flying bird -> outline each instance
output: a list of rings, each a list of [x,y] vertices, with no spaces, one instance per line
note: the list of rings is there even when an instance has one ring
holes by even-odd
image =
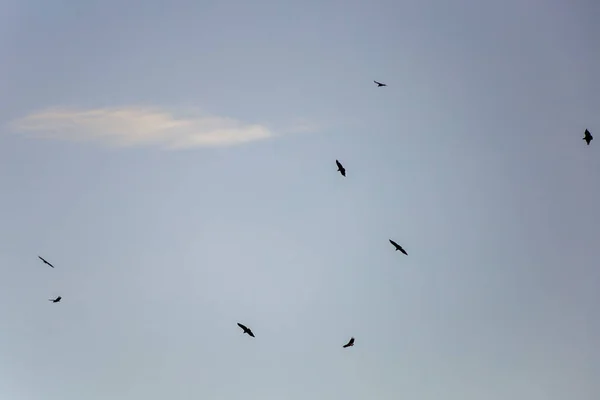
[[[352,337],[347,344],[344,345],[343,348],[352,347],[354,344],[355,339]]]
[[[588,143],[587,144],[588,146],[590,143],[593,139],[593,137],[589,131],[589,130],[586,129],[585,131],[585,135],[583,139],[584,140]]]
[[[53,301],[51,302],[56,303],[60,302],[62,297],[60,296],[56,297],[58,298],[53,299],[49,299],[49,301]]]
[[[341,174],[341,175],[345,177],[346,175],[346,171],[342,164],[336,159],[336,164],[338,168],[338,170]]]
[[[389,242],[394,246],[396,251],[400,250],[403,254],[408,255],[406,251],[398,244],[394,241],[390,239],[389,238]]]
[[[252,337],[256,337],[255,336],[251,330],[244,325],[240,323],[237,323],[237,324],[244,332],[242,333],[245,333]]]
[[[377,87],[382,87],[387,86],[387,84],[379,82],[374,80],[374,83],[377,84]]]
[[[43,263],[47,264],[48,265],[53,268],[54,268],[54,266],[46,260],[40,256],[38,256],[39,259],[43,261]]]

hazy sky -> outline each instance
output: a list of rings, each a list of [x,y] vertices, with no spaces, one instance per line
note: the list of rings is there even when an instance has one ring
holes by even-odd
[[[600,33],[598,0],[227,1],[0,0],[0,295],[0,395],[9,400],[153,399],[252,400],[408,399],[421,400],[596,400],[600,392],[600,271],[597,254],[600,241]],[[237,321],[252,327],[256,339],[241,334]],[[586,127],[599,138],[587,146],[582,139]],[[335,158],[347,167],[346,179],[336,173]],[[408,257],[394,251],[390,237],[405,247]],[[36,259],[39,254],[57,266],[53,270]],[[353,335],[357,339],[353,349],[340,347]],[[377,89],[374,78],[390,86]],[[62,294],[59,305],[47,300]]]

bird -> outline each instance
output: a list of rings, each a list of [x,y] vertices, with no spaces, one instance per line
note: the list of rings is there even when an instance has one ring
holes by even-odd
[[[60,296],[59,296],[55,299],[50,299],[48,300],[54,303],[56,303],[60,302],[62,297]]]
[[[341,174],[341,175],[345,177],[346,175],[346,171],[342,164],[336,159],[336,164],[338,168],[338,170]]]
[[[593,137],[587,128],[585,131],[585,135],[583,139],[584,140],[588,143],[587,144],[588,146],[593,139]]]
[[[53,268],[54,268],[54,266],[46,260],[40,256],[37,257],[41,260],[46,264]]]
[[[348,343],[343,346],[343,348],[352,347],[354,345],[354,341],[355,341],[354,337],[351,337],[351,338]]]
[[[255,336],[251,330],[252,329],[250,329],[244,325],[240,323],[237,323],[237,324],[244,332],[242,333],[245,333],[252,337],[256,337]]]
[[[374,80],[374,83],[377,84],[378,87],[382,87],[387,86],[387,84],[379,82]]]
[[[400,250],[403,254],[408,255],[406,251],[398,244],[394,241],[390,239],[389,238],[389,242],[394,246],[396,251]]]

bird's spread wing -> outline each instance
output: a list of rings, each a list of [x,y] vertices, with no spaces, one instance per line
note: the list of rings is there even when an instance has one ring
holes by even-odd
[[[396,242],[390,239],[389,238],[389,242],[395,247],[398,248],[399,246]]]
[[[237,323],[238,326],[244,330],[247,330],[248,328],[242,324],[241,323]]]
[[[342,169],[343,167],[341,163],[337,160],[336,159],[336,164],[338,167],[338,168]]]

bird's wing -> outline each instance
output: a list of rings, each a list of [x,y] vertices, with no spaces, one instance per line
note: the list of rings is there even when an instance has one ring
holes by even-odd
[[[400,250],[403,254],[408,255],[406,251],[401,247],[400,246]]]
[[[241,323],[237,323],[238,326],[244,330],[247,330],[248,328],[242,324]]]
[[[43,257],[39,256],[37,257],[44,262],[47,262]]]
[[[251,337],[255,337],[255,336],[251,330],[249,329],[248,328],[248,333]]]
[[[400,247],[396,242],[390,239],[389,240],[389,241],[393,246],[397,248]]]
[[[341,163],[337,160],[336,159],[336,164],[338,167],[338,168],[342,169],[343,167]]]
[[[353,344],[355,340],[353,337],[352,337],[349,342],[349,344]]]
[[[375,83],[379,85],[382,83],[379,82],[374,80],[374,84]]]

